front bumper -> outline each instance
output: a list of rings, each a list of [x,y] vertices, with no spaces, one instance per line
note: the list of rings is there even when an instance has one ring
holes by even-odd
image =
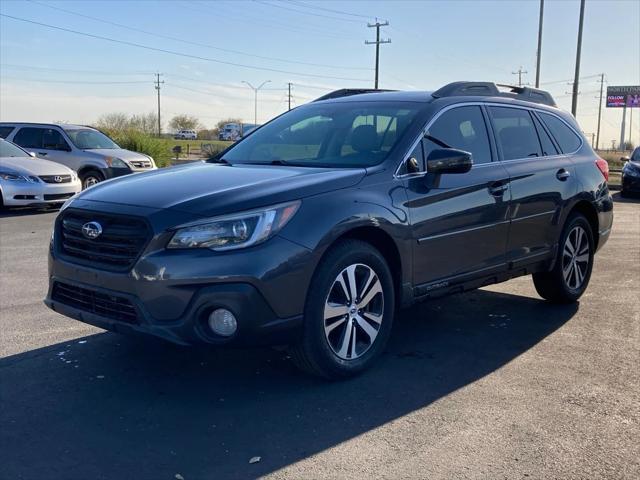
[[[640,176],[634,176],[627,174],[622,176],[622,190],[626,192],[633,193],[640,193]]]
[[[167,250],[160,247],[168,240],[163,232],[155,234],[130,271],[111,271],[78,262],[61,251],[59,230],[56,230],[49,254],[49,272],[50,284],[45,304],[57,312],[72,318],[113,331],[150,334],[180,344],[248,345],[285,344],[294,341],[301,331],[304,302],[315,264],[317,260],[308,249],[277,236],[258,246],[236,251],[214,252],[205,249],[189,250]],[[232,337],[218,337],[207,326],[207,317],[215,308],[225,308],[232,311],[237,318],[238,329]],[[75,289],[80,292],[74,298],[56,293],[56,284],[60,284],[68,291]],[[124,320],[115,310],[125,303],[128,312],[135,311],[135,315],[128,314]]]
[[[302,315],[285,318],[278,318],[257,289],[249,284],[237,283],[221,284],[198,288],[181,316],[169,322],[160,322],[151,316],[144,303],[138,298],[132,295],[83,284],[51,276],[49,292],[44,302],[51,309],[63,315],[107,330],[124,333],[152,335],[180,345],[224,345],[245,346],[285,344],[295,341],[302,327]],[[91,291],[103,298],[107,296],[111,298],[126,299],[136,311],[135,320],[128,318],[126,320],[114,318],[106,312],[109,307],[84,304],[86,297],[80,297],[81,301],[70,301],[68,297],[61,297],[53,291],[62,284],[69,291],[70,287],[83,292]],[[232,311],[238,320],[238,329],[232,337],[221,337],[215,334],[208,328],[206,320],[210,312],[217,308],[225,308]]]
[[[35,183],[27,182],[3,181],[1,187],[4,205],[7,206],[26,206],[64,203],[69,198],[82,190],[81,182],[77,180],[73,182],[57,184],[40,182]]]

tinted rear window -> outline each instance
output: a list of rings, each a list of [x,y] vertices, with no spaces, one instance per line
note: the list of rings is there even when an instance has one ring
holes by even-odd
[[[493,122],[497,139],[501,147],[504,160],[509,160],[533,157],[540,157],[542,152],[536,129],[535,129],[531,115],[527,110],[515,108],[499,107],[490,107]]]
[[[10,133],[14,130],[15,127],[9,126],[0,126],[0,138],[6,139]]]
[[[560,147],[562,153],[571,153],[576,151],[580,147],[581,141],[580,137],[568,126],[561,120],[555,116],[545,113],[539,112],[540,117],[548,128]]]

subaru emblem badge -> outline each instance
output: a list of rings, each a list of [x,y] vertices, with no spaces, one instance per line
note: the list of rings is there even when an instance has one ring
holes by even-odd
[[[102,233],[102,227],[99,223],[95,221],[85,223],[82,227],[82,234],[87,238],[93,240],[99,237]]]

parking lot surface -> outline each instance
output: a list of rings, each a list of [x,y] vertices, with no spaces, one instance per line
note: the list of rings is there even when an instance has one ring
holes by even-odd
[[[267,477],[276,478],[427,478],[431,479],[564,478],[640,478],[640,201],[620,199],[616,193],[614,230],[608,243],[597,257],[590,286],[578,305],[553,306],[538,298],[529,277],[419,305],[400,314],[386,353],[372,370],[353,380],[331,384],[298,373],[283,350],[192,350],[149,339],[123,337],[62,317],[41,304],[47,288],[46,254],[54,213],[23,211],[3,213],[0,223],[0,479],[214,479]]]

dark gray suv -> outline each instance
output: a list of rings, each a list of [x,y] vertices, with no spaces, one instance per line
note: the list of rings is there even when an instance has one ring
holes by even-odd
[[[541,297],[554,302],[574,302],[586,291],[596,251],[607,241],[612,224],[612,202],[607,185],[608,166],[589,146],[572,116],[558,109],[549,93],[525,87],[502,88],[487,82],[456,82],[433,92],[375,92],[340,90],[279,116],[209,161],[117,179],[84,191],[63,207],[56,221],[49,256],[50,287],[45,303],[59,313],[109,330],[150,334],[181,344],[236,345],[275,344],[289,346],[298,365],[315,374],[335,379],[355,374],[370,365],[385,347],[397,309],[426,298],[465,291],[530,273]]]

